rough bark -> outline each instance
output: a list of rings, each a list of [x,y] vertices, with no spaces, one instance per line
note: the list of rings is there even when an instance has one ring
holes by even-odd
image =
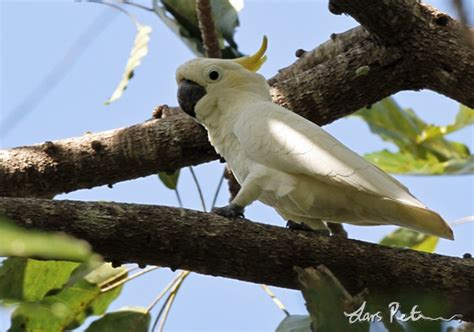
[[[363,25],[341,34],[333,34],[330,40],[310,52],[298,52],[301,58],[269,80],[274,101],[321,125],[329,123],[401,90],[432,89],[474,108],[474,55],[472,45],[466,40],[463,27],[447,15],[415,0],[380,1],[375,4],[370,0],[358,1],[330,0],[330,9],[335,13],[347,13],[355,18]],[[153,121],[123,129],[45,144],[0,151],[0,196],[17,196],[50,197],[60,193],[128,180],[193,164],[203,163],[218,158],[207,141],[205,132],[197,125],[186,119],[176,118],[163,121]],[[98,154],[91,145],[93,141],[96,147],[106,147]],[[47,152],[56,151],[57,155]]]
[[[400,61],[401,53],[397,47],[387,46],[379,43],[362,27],[358,27],[341,34],[333,34],[332,39],[312,51],[304,53],[296,63],[291,66],[281,70],[275,77],[269,80],[274,101],[320,125],[328,124],[361,108],[372,104],[399,91],[406,90],[420,89],[422,85],[421,80],[416,87],[407,80],[408,73]]]
[[[159,171],[173,171],[179,168],[216,159],[217,155],[208,142],[205,129],[190,118],[183,115],[153,120],[129,127],[95,134],[86,134],[81,137],[74,138],[0,151],[0,196],[21,196],[50,197],[57,194],[83,188],[89,188],[102,185],[111,185],[117,182],[153,174]]]
[[[379,1],[374,3],[370,0],[353,1],[345,0],[329,0],[329,8],[334,14],[345,13],[354,18],[382,43],[395,46],[401,51],[401,60],[408,72],[408,79],[422,84],[421,88],[433,90],[452,98],[471,107],[474,105],[474,42],[472,33],[470,39],[466,37],[465,26],[448,15],[427,4],[422,4],[416,0]]]
[[[294,266],[303,268],[325,264],[353,295],[368,287],[371,300],[407,303],[414,298],[420,305],[427,298],[437,301],[435,308],[423,310],[423,314],[432,316],[462,314],[467,321],[474,321],[474,260],[437,255],[396,248],[392,248],[339,237],[330,237],[311,232],[298,231],[242,220],[231,221],[216,215],[184,209],[159,206],[107,203],[93,203],[73,201],[57,201],[38,199],[0,198],[0,214],[9,217],[19,225],[50,231],[62,231],[88,241],[98,253],[114,261],[165,266],[174,269],[185,269],[208,275],[226,277],[246,281],[296,289],[298,285]]]

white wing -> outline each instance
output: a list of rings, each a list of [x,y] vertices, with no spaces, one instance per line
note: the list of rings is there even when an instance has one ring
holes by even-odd
[[[253,103],[251,108],[241,112],[234,126],[234,133],[248,157],[261,164],[287,173],[308,175],[326,183],[359,190],[381,197],[392,199],[404,204],[425,208],[423,204],[410,194],[407,188],[399,182],[345,146],[318,126],[302,117],[275,104],[268,102]]]

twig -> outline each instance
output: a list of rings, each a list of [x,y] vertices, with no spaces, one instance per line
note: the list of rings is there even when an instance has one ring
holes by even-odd
[[[147,310],[147,312],[150,312],[153,307],[157,304],[170,289],[172,289],[170,296],[173,292],[176,293],[176,287],[175,287],[178,283],[182,283],[183,279],[191,272],[187,271],[181,271],[178,275],[173,278],[173,279],[162,291],[155,299],[150,305]],[[152,327],[151,331],[155,331],[154,330],[164,310],[164,306],[162,306],[156,318]],[[170,297],[169,295],[165,302],[165,306],[169,301]]]
[[[136,17],[132,14],[118,5],[117,4],[104,1],[100,0],[84,0],[84,2],[94,3],[101,4],[108,6],[117,10],[123,13],[128,16],[133,23],[137,26],[139,26],[140,25]]]
[[[220,179],[214,195],[211,206],[211,212],[213,208],[214,208],[217,201],[218,196],[220,192],[224,178],[225,170],[224,171]]]
[[[163,311],[160,311],[158,317],[162,314],[164,315],[163,316],[160,323],[158,328],[159,332],[162,332],[171,308],[173,304],[179,290],[185,279],[189,276],[190,272],[186,271],[182,276],[180,280],[175,286],[169,295],[166,301],[164,306]]]
[[[111,290],[123,284],[140,276],[147,273],[157,269],[161,267],[157,266],[154,266],[149,268],[148,268],[136,273],[108,286],[103,288],[101,288],[101,292],[103,293]]]
[[[266,292],[277,306],[280,309],[284,312],[286,316],[290,316],[290,314],[284,305],[279,298],[276,297],[276,296],[270,289],[267,285],[263,284],[261,284],[262,289]]]
[[[149,11],[153,12],[154,11],[153,8],[149,7],[136,3],[126,0],[118,0],[119,3],[122,3],[128,5],[133,6]]]
[[[174,190],[174,191],[176,195],[177,200],[180,207],[181,208],[183,208],[183,204],[178,190],[177,188],[175,189]]]
[[[190,166],[189,169],[193,178],[195,184],[197,188],[201,202],[203,212],[206,212],[207,211],[203,194],[202,190],[196,175],[195,174],[195,173],[192,166]]]
[[[474,215],[470,215],[472,216],[468,216],[457,219],[449,224],[453,225],[451,226],[456,226],[462,224],[470,222],[474,222]]]
[[[99,288],[102,289],[104,286],[114,282],[117,280],[120,280],[117,282],[120,282],[124,276],[131,271],[135,270],[134,269],[130,269],[130,270],[123,269],[121,272],[115,275],[114,275],[107,279],[103,281],[99,284]]]
[[[184,273],[189,271],[183,271],[171,281],[159,294],[147,308],[146,313],[150,312],[153,308],[163,297],[179,280]]]
[[[215,26],[212,13],[212,8],[209,0],[196,0],[196,11],[200,30],[206,54],[206,57],[213,58],[220,58],[222,57]]]

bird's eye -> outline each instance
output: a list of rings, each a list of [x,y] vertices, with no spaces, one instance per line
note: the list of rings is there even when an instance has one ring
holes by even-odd
[[[218,71],[214,70],[210,72],[209,73],[209,78],[214,81],[218,79],[219,78],[219,74]]]
[[[207,69],[207,74],[206,74],[209,81],[214,82],[216,82],[220,80],[222,75],[221,74],[220,70],[216,68],[212,68],[208,70]]]

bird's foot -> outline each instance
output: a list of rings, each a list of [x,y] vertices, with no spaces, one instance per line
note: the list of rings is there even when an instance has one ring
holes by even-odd
[[[314,230],[305,224],[303,223],[298,223],[288,219],[286,227],[292,230],[312,231]]]
[[[298,230],[303,231],[314,232],[321,235],[329,236],[330,234],[329,230],[325,229],[314,229],[303,223],[298,223],[288,219],[286,227],[292,230]]]
[[[214,213],[229,219],[233,219],[234,220],[238,218],[244,218],[244,207],[234,204],[232,204],[232,203],[228,205],[223,207],[217,208],[213,208],[210,213]]]

